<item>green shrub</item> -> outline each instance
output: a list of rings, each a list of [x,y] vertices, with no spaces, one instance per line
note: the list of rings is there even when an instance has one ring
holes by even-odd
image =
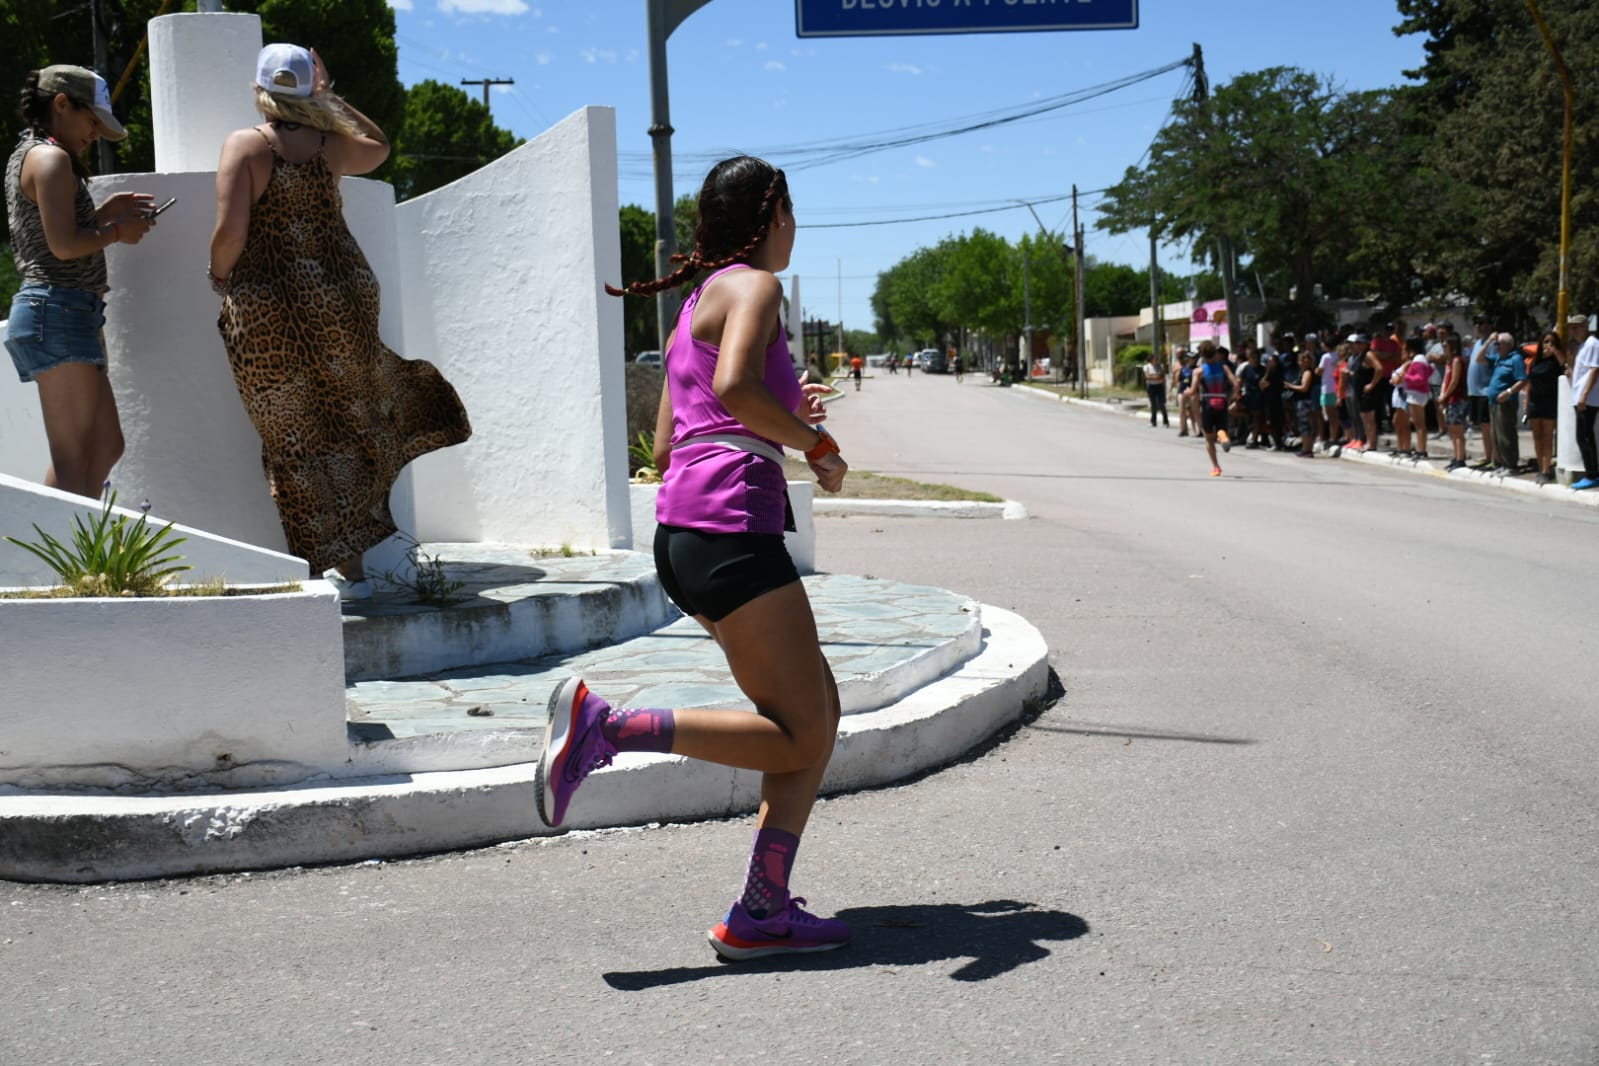
[[[1116,382],[1120,384],[1141,387],[1143,384],[1142,365],[1149,360],[1152,352],[1151,346],[1146,344],[1131,344],[1123,347],[1117,351],[1114,360]]]

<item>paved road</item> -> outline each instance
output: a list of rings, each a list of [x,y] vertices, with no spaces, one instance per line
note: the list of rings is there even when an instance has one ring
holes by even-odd
[[[857,466],[978,487],[1024,501],[1035,517],[1025,522],[846,518],[818,520],[820,567],[944,585],[1022,613],[1046,633],[1065,695],[991,749],[916,783],[824,802],[800,853],[795,888],[856,921],[860,939],[848,950],[790,965],[719,966],[701,938],[740,881],[750,830],[745,820],[586,835],[406,862],[86,889],[0,885],[0,1063],[771,1063],[1376,1064],[1599,1064],[1599,804],[1591,562],[1599,524],[1596,512],[1350,463],[1235,451],[1215,481],[1198,447],[1134,421],[922,374],[874,379],[835,408],[833,427]]]

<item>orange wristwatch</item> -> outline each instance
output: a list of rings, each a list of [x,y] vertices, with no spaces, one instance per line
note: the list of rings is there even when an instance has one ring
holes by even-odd
[[[816,463],[828,454],[840,454],[840,449],[837,442],[826,430],[819,426],[811,427],[819,434],[819,440],[817,445],[804,453],[804,457],[808,463]]]

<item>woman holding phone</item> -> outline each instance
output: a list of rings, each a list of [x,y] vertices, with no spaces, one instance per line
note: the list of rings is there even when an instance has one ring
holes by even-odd
[[[259,54],[254,96],[264,122],[228,135],[217,174],[217,220],[210,251],[209,281],[223,299],[219,324],[240,396],[262,440],[264,465],[290,550],[338,587],[343,600],[370,598],[362,554],[396,532],[387,497],[402,467],[424,453],[467,440],[471,427],[456,392],[429,362],[401,359],[379,339],[379,283],[343,219],[340,177],[368,173],[389,157],[390,142],[373,122],[332,92],[327,70],[314,52],[293,44],[269,44]]]
[[[5,343],[21,381],[37,383],[51,463],[43,483],[83,496],[96,497],[125,446],[116,404],[107,374],[107,355],[101,334],[108,283],[105,249],[115,243],[137,244],[155,223],[149,194],[117,193],[96,206],[89,192],[83,154],[97,140],[121,141],[127,134],[113,114],[105,81],[92,71],[77,66],[55,65],[28,73],[21,92],[20,111],[27,126],[5,169],[5,191],[16,267],[22,284],[11,305]]]

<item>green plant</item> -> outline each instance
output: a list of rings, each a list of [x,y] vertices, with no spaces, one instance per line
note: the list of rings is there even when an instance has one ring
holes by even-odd
[[[32,544],[8,536],[4,539],[34,554],[56,572],[72,595],[90,597],[158,595],[173,575],[192,569],[187,565],[172,565],[183,557],[172,550],[188,539],[172,533],[173,523],[153,530],[147,520],[150,503],[144,502],[138,520],[112,513],[116,498],[108,480],[104,485],[101,510],[95,518],[83,513],[74,519],[74,531],[70,547],[33,524],[40,541]]]
[[[1150,359],[1152,352],[1151,346],[1146,344],[1131,344],[1118,349],[1114,357],[1115,379],[1119,384],[1142,384],[1142,365]]]
[[[660,477],[655,465],[654,450],[654,434],[650,432],[640,431],[635,442],[627,446],[633,479],[644,482],[658,482]]]
[[[383,583],[409,592],[418,604],[444,606],[460,598],[457,594],[464,586],[464,582],[450,577],[444,568],[440,556],[423,553],[419,542],[402,532],[396,534],[406,545],[406,559],[410,565],[408,574],[399,577],[392,571],[385,571],[379,578]]]

